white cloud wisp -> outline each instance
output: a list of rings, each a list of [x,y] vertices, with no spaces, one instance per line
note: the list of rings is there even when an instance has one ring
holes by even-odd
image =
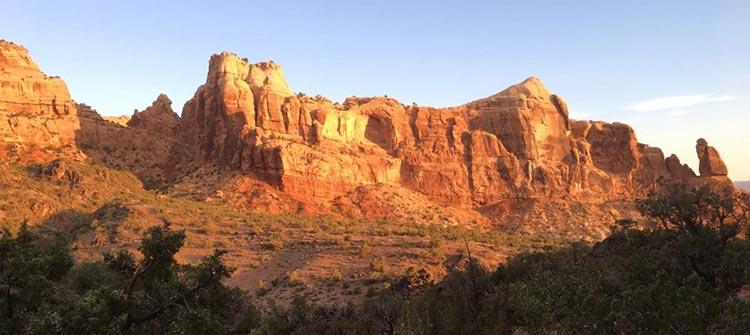
[[[730,95],[723,95],[715,96],[708,94],[701,94],[697,95],[673,96],[660,98],[639,102],[627,107],[627,109],[639,112],[650,112],[682,108],[686,108],[705,103],[712,102],[717,102],[730,101],[735,99],[735,97]]]

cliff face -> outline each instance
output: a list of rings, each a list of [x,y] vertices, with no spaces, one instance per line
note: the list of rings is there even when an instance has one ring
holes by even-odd
[[[727,170],[716,149],[699,139],[696,149],[700,160],[700,177],[673,155],[666,158],[660,149],[639,143],[632,128],[625,124],[570,120],[565,100],[547,90],[539,78],[530,78],[487,98],[450,108],[406,106],[393,99],[351,97],[338,105],[324,98],[291,93],[280,66],[272,62],[253,64],[228,52],[211,56],[206,82],[184,106],[181,118],[171,108],[172,101],[165,95],[158,96],[151,106],[130,116],[107,121],[89,106],[73,103],[63,81],[43,75],[22,47],[0,41],[0,134],[4,142],[55,146],[76,144],[91,158],[118,169],[131,170],[144,181],[178,190],[195,189],[225,194],[236,205],[262,210],[319,213],[336,213],[340,215],[455,224],[468,220],[523,231],[553,230],[588,221],[597,227],[574,227],[590,235],[601,235],[614,220],[633,212],[632,200],[646,194],[661,179],[691,184],[710,182],[728,185]],[[445,208],[437,216],[424,208]]]
[[[223,53],[211,58],[207,81],[184,107],[182,122],[186,142],[194,141],[193,147],[203,160],[230,170],[239,170],[253,175],[303,200],[324,201],[334,195],[341,195],[360,186],[375,184],[399,185],[423,194],[438,203],[471,207],[485,206],[516,198],[548,197],[586,199],[632,198],[644,194],[661,178],[684,181],[695,177],[689,168],[682,166],[677,158],[665,158],[660,149],[638,143],[633,129],[625,124],[569,120],[566,102],[562,98],[549,92],[538,78],[530,78],[495,95],[459,107],[438,109],[418,106],[405,106],[389,98],[349,98],[341,105],[334,105],[324,99],[291,94],[278,65],[271,63],[251,64],[231,54]],[[719,157],[707,149],[705,157]]]
[[[27,50],[20,46],[0,39],[0,137],[4,143],[36,144],[43,147],[50,146],[58,147],[73,144],[78,127],[75,102],[71,99],[65,82],[57,77],[49,77],[42,73],[36,63],[30,58]]]
[[[105,163],[113,168],[131,170],[145,181],[163,183],[176,175],[172,156],[188,157],[174,154],[179,152],[179,117],[171,108],[171,102],[166,95],[159,96],[152,106],[141,112],[136,111],[132,117],[126,120],[119,118],[111,122],[104,119],[92,108],[84,104],[78,104],[71,99],[67,86],[62,79],[45,75],[30,57],[26,49],[10,42],[0,41],[0,137],[4,149],[8,144],[21,148],[36,147],[51,152],[74,152],[77,160],[82,158],[79,148],[92,159]]]
[[[128,118],[119,117],[114,120],[104,118],[89,106],[82,104],[77,105],[80,126],[76,139],[77,143],[89,157],[96,161],[103,162],[110,167],[133,172],[149,187],[164,187],[184,172],[187,164],[192,158],[181,141],[180,130],[180,118],[171,108],[172,101],[162,93],[151,105],[141,112],[137,110]]]
[[[304,198],[329,197],[357,186],[376,182],[395,183],[399,169],[396,161],[381,148],[356,136],[363,137],[368,119],[363,115],[345,114],[326,100],[293,95],[287,85],[279,65],[272,63],[251,64],[230,53],[222,53],[211,58],[206,82],[184,106],[181,126],[184,140],[204,162],[214,164],[222,168],[238,170],[251,174],[264,181]],[[377,113],[381,111],[366,110],[361,113]]]

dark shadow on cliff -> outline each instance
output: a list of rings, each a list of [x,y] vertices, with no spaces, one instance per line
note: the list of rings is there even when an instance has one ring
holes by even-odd
[[[92,162],[100,164],[112,169],[131,172],[143,183],[144,188],[164,192],[179,176],[184,175],[186,171],[179,170],[193,160],[186,147],[181,141],[179,128],[173,129],[174,133],[170,135],[163,132],[155,131],[140,127],[126,126],[106,120],[90,107],[79,103],[78,109],[79,117],[79,128],[75,134],[76,145],[81,149]]]
[[[63,210],[49,217],[36,227],[41,234],[63,235],[68,239],[73,241],[78,240],[88,234],[93,233],[92,242],[98,242],[97,239],[107,238],[114,235],[116,228],[123,224],[130,215],[130,209],[115,201],[104,204],[93,212],[88,213],[83,211],[68,209]]]

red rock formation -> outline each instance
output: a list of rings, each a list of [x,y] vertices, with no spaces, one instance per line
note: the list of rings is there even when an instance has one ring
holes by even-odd
[[[519,158],[546,163],[559,163],[570,151],[570,143],[568,139],[569,124],[567,106],[562,99],[550,93],[538,78],[532,77],[524,81],[488,98],[476,101],[467,105],[469,109],[470,128],[482,130],[495,135],[505,144],[507,148]]]
[[[129,120],[130,120],[130,116],[124,115],[120,115],[122,116],[102,116],[103,119],[110,122],[126,127]]]
[[[294,96],[284,80],[280,67],[273,63],[250,64],[227,52],[211,57],[207,81],[185,105],[181,124],[185,141],[193,144],[194,150],[203,160],[225,168],[242,170],[303,197],[328,197],[360,185],[382,182],[395,183],[398,175],[399,163],[388,155],[381,153],[383,149],[394,150],[400,132],[409,132],[407,122],[395,126],[388,114],[394,108],[404,110],[397,102],[374,100],[351,107],[357,113],[344,113],[325,100]],[[369,123],[369,136],[379,136],[381,148],[364,138]],[[390,135],[381,136],[380,130],[390,128]],[[310,147],[324,141],[328,144]]]
[[[78,111],[80,127],[77,133],[77,142],[91,158],[118,169],[127,169],[131,171],[148,184],[159,185],[164,185],[189,169],[187,162],[193,158],[181,141],[179,116],[171,109],[171,100],[162,93],[153,103],[142,112],[135,111],[124,126],[118,123],[107,121],[88,105],[78,104]]]
[[[196,187],[192,182],[216,189],[239,174],[237,194],[228,195],[232,202],[277,210],[295,210],[306,213],[326,213],[326,209],[389,218],[418,214],[429,218],[430,213],[402,205],[399,214],[382,206],[399,206],[398,201],[426,201],[454,208],[447,213],[472,212],[462,218],[479,217],[513,231],[567,233],[571,230],[601,236],[612,221],[632,211],[632,200],[650,191],[661,178],[693,185],[707,182],[727,184],[727,170],[717,151],[701,139],[696,147],[700,162],[700,178],[674,155],[666,158],[660,149],[639,143],[632,128],[620,123],[569,120],[565,100],[549,92],[538,78],[530,78],[488,98],[451,108],[404,106],[394,99],[350,97],[340,105],[323,98],[291,93],[279,65],[271,62],[253,64],[228,52],[211,56],[206,82],[183,107],[181,119],[172,109],[168,96],[160,95],[151,106],[127,119],[125,125],[107,121],[87,105],[74,105],[62,80],[44,76],[22,47],[0,41],[0,134],[5,142],[50,145],[79,144],[90,157],[119,169],[129,169],[150,183],[164,183],[182,178],[186,181],[177,188]],[[271,202],[276,193],[283,194],[283,206]],[[267,200],[242,199],[256,194],[268,194]],[[571,225],[571,221],[601,223],[582,227]],[[457,223],[456,216],[437,220],[445,224]],[[384,202],[388,192],[401,195]],[[212,179],[204,178],[213,171],[219,171]]]
[[[160,94],[150,107],[146,108],[142,113],[136,110],[126,123],[126,127],[144,129],[151,133],[158,133],[168,137],[175,138],[179,137],[179,128],[180,120],[178,115],[171,109],[172,101],[164,94]]]
[[[26,49],[10,42],[0,40],[0,139],[6,143],[33,144],[44,146],[55,146],[70,145],[74,143],[76,131],[79,127],[76,114],[76,106],[70,97],[67,86],[64,81],[57,77],[49,77],[41,72],[36,63],[30,58]]]
[[[174,164],[170,164],[178,146],[179,118],[171,109],[171,101],[164,95],[159,96],[152,106],[141,113],[136,112],[127,123],[128,127],[104,120],[97,112],[87,105],[74,103],[63,79],[45,76],[29,56],[26,49],[10,42],[0,41],[0,107],[0,138],[6,143],[51,148],[67,147],[72,148],[80,147],[94,160],[105,162],[112,167],[131,170],[145,180],[155,181],[168,179],[176,174]]]
[[[606,172],[613,173],[629,173],[637,167],[639,157],[638,148],[638,143],[633,130],[630,126],[616,122],[612,124],[603,122],[577,121],[575,124],[574,136],[583,139],[590,144],[590,154],[593,165]]]
[[[681,164],[680,160],[676,155],[672,154],[670,157],[666,158],[666,166],[669,173],[673,178],[681,182],[687,182],[695,178],[696,176],[693,170],[686,164]]]
[[[250,64],[231,54],[223,53],[212,57],[207,82],[184,107],[182,124],[187,140],[199,139],[194,146],[204,160],[231,169],[239,169],[309,201],[324,201],[363,185],[379,184],[400,185],[419,192],[438,203],[471,207],[486,206],[516,198],[551,197],[589,199],[611,199],[630,198],[644,194],[661,178],[685,181],[690,180],[692,172],[673,158],[665,159],[660,149],[638,143],[633,129],[625,124],[569,120],[567,106],[563,99],[549,92],[538,78],[530,78],[493,96],[457,107],[440,109],[416,106],[405,107],[391,98],[349,98],[341,105],[335,105],[326,99],[292,95],[277,64],[269,63]]]
[[[707,141],[701,138],[697,140],[696,146],[696,150],[699,160],[699,169],[700,175],[704,177],[719,176],[728,176],[728,170],[725,164],[721,158],[717,150],[713,147],[708,145]]]

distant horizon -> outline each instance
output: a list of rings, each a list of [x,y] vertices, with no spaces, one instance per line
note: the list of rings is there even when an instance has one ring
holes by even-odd
[[[64,4],[30,0],[5,4],[6,18],[0,24],[1,38],[26,47],[43,72],[65,79],[73,98],[107,116],[131,115],[134,109],[143,110],[161,93],[168,94],[178,115],[199,86],[204,83],[210,54],[228,51],[255,62],[272,60],[282,66],[291,91],[324,96],[339,102],[349,96],[389,96],[403,103],[437,107],[456,106],[489,96],[532,76],[540,78],[549,90],[567,100],[572,119],[626,123],[635,129],[638,141],[662,149],[666,157],[673,153],[697,172],[696,139],[704,138],[721,153],[733,180],[750,180],[750,153],[745,149],[750,138],[750,65],[750,23],[745,19],[750,13],[750,4],[739,0],[703,1],[677,1],[579,2],[567,5],[552,1],[531,4],[451,1],[444,3],[383,1],[374,3],[279,1],[272,4],[235,2],[216,4],[193,2],[167,4],[138,1],[115,4],[81,1]]]

